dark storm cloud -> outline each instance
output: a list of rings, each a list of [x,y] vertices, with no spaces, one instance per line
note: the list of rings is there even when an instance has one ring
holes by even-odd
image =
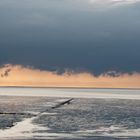
[[[140,12],[140,5],[139,4],[109,9],[98,10],[88,4],[83,0],[81,3],[77,0],[73,2],[61,0],[62,1],[51,0],[53,1],[46,0],[36,1],[38,0],[31,1],[33,0],[28,1],[24,0],[22,2],[17,0],[9,1],[11,0],[7,0],[0,2],[0,65],[9,63],[14,64],[18,64],[46,70],[57,71],[60,73],[67,69],[75,70],[76,72],[83,71],[88,71],[96,75],[112,71],[132,73],[133,72],[140,72],[140,41],[139,37],[140,35],[140,20],[139,16]],[[114,77],[115,73],[108,73]]]
[[[11,68],[10,70],[9,68],[5,70],[3,74],[1,74],[2,79],[4,77],[8,77],[11,70]]]

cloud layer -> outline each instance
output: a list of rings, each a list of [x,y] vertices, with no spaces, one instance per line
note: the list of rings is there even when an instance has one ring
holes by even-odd
[[[138,0],[133,1],[123,0],[116,1],[106,0],[59,0],[21,0],[23,1],[15,0],[5,0],[0,2],[0,20],[1,18],[0,27],[0,65],[9,64],[28,66],[33,68],[42,70],[57,71],[60,75],[66,72],[64,70],[75,71],[75,73],[83,72],[87,72],[93,75],[98,76],[108,73],[109,75],[116,76],[126,73],[131,74],[140,72],[140,38],[139,40],[140,32],[140,5]],[[126,6],[121,6],[117,8],[111,8],[105,11],[93,9],[93,5],[109,5],[133,3],[137,2],[137,4]],[[10,74],[4,72],[2,76]]]
[[[120,5],[129,4],[133,4],[139,2],[140,2],[140,0],[90,0],[90,3],[94,5],[103,6],[109,6]]]

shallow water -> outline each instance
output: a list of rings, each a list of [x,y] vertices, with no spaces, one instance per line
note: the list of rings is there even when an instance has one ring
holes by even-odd
[[[21,96],[38,96],[55,97],[66,97],[83,98],[106,98],[125,99],[136,99],[140,100],[140,90],[126,89],[83,89],[65,88],[9,88],[11,87],[7,88],[1,87],[0,90],[0,95]]]
[[[62,106],[58,108],[52,109],[52,107],[70,98],[66,97],[47,97],[47,94],[42,97],[37,96],[36,98],[33,94],[37,94],[36,89],[29,89],[31,90],[25,89],[21,92],[27,91],[33,96],[25,96],[21,95],[18,89],[16,94],[11,96],[10,90],[7,92],[7,96],[0,95],[0,112],[15,112],[18,114],[0,114],[0,140],[17,140],[28,140],[35,139],[39,140],[44,139],[59,139],[63,140],[70,139],[78,140],[76,139],[95,140],[118,140],[122,139],[129,140],[140,140],[140,104],[139,99],[137,100],[126,98],[127,99],[120,98],[120,96],[113,98],[100,98],[92,98],[96,95],[92,90],[84,89],[86,90],[75,89],[77,90],[72,89],[72,93],[79,92],[84,94],[88,91],[94,94],[91,99],[87,98],[76,97],[70,104]],[[115,94],[119,91],[125,95],[124,98],[131,93],[135,94],[139,96],[138,89],[136,92],[130,91],[123,91],[119,90],[113,92],[111,96]],[[63,91],[66,95],[65,89],[58,89],[55,91]],[[52,90],[56,89],[49,89],[48,94]],[[44,92],[45,95],[44,89],[40,89]],[[14,96],[18,94],[21,96]],[[71,88],[69,93],[71,94]],[[106,94],[111,94],[109,93],[103,93]],[[99,93],[102,91],[100,89]],[[19,113],[24,113],[22,115]]]

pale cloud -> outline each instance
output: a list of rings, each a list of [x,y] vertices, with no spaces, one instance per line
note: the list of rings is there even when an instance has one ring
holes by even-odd
[[[120,5],[133,4],[139,2],[140,2],[140,0],[89,0],[89,3],[95,6],[103,6],[101,7],[110,6],[115,6]]]

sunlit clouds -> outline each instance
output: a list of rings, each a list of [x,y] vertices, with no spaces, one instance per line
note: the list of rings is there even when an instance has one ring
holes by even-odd
[[[42,87],[88,87],[107,88],[140,88],[140,74],[136,73],[135,73],[131,75],[126,74],[120,75],[116,77],[108,76],[110,75],[106,74],[96,77],[87,72],[77,73],[72,72],[72,73],[66,71],[64,74],[60,75],[57,74],[57,72],[43,71],[37,70],[39,69],[35,69],[19,66],[21,65],[14,65],[16,66],[8,65],[4,65],[6,66],[0,68],[0,76],[1,74],[0,81],[0,86],[23,86]]]

